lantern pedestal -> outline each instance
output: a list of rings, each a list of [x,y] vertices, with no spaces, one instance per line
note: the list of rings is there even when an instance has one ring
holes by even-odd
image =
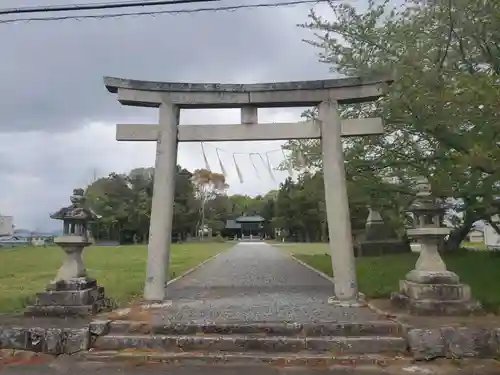
[[[95,279],[83,277],[82,278],[58,282],[49,284],[44,292],[37,293],[34,304],[26,307],[25,316],[42,316],[59,317],[78,316],[83,317],[96,314],[102,311],[109,306],[104,294],[104,288],[98,285]]]
[[[466,315],[481,311],[481,306],[478,302],[471,299],[470,286],[463,284],[420,284],[405,280],[401,280],[399,284],[400,292],[391,294],[391,302],[398,307],[406,309],[410,314],[419,315],[443,315],[447,316],[454,315]]]
[[[481,310],[481,305],[477,302],[472,300],[470,286],[460,283],[458,275],[448,270],[444,261],[438,251],[438,245],[443,238],[450,233],[450,228],[440,227],[440,219],[445,209],[431,195],[430,186],[424,178],[417,185],[418,190],[417,197],[408,210],[416,216],[416,227],[407,230],[408,237],[416,240],[420,245],[421,249],[419,258],[416,263],[415,269],[411,270],[399,284],[399,292],[391,294],[391,302],[398,307],[406,309],[410,314],[421,315],[467,315]]]
[[[57,274],[56,278],[51,282],[54,283],[63,280],[70,280],[88,276],[83,262],[82,255],[84,248],[92,244],[85,236],[61,236],[54,239],[54,243],[60,246],[65,253],[65,259]]]
[[[410,314],[421,315],[467,315],[481,310],[481,305],[472,299],[469,285],[459,283],[459,277],[455,273],[446,270],[440,271],[432,271],[420,269],[414,269],[407,274],[404,280],[399,281],[399,293],[392,293],[391,298],[391,302],[398,307],[406,309]]]
[[[35,316],[84,316],[96,314],[103,310],[107,304],[104,293],[104,288],[98,285],[96,280],[88,277],[81,257],[84,247],[91,245],[86,236],[78,236],[74,235],[57,237],[54,242],[62,248],[66,252],[66,257],[55,279],[48,284],[44,292],[37,293],[34,304],[27,307],[24,315]]]
[[[65,253],[65,258],[55,278],[47,286],[44,292],[37,293],[33,304],[28,306],[25,311],[26,316],[49,316],[53,317],[84,316],[96,314],[108,308],[109,304],[104,295],[104,288],[98,285],[95,279],[89,278],[83,262],[82,255],[84,248],[92,244],[88,228],[88,222],[95,218],[95,214],[84,206],[85,200],[82,189],[76,189],[71,199],[72,205],[61,209],[50,217],[64,221],[63,235],[55,238],[54,243],[60,246]]]

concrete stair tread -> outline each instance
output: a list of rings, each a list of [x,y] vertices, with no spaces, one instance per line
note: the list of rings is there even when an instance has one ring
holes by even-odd
[[[121,361],[175,362],[190,361],[235,363],[233,362],[256,363],[298,365],[332,365],[339,364],[343,365],[350,364],[386,364],[397,361],[411,363],[411,357],[400,355],[400,356],[377,354],[343,355],[337,355],[330,353],[307,351],[292,353],[268,353],[256,351],[238,352],[211,352],[207,351],[191,352],[172,352],[150,351],[126,351],[100,350],[92,349],[82,355],[85,360],[90,361],[112,360]]]
[[[349,337],[341,336],[303,337],[275,336],[243,335],[159,335],[131,334],[113,335],[99,337],[94,344],[94,348],[102,350],[120,350],[124,349],[145,348],[152,350],[158,350],[178,352],[195,351],[236,352],[258,351],[275,353],[280,352],[287,352],[294,353],[304,351],[330,352],[350,354],[377,353],[401,353],[406,351],[407,347],[406,341],[403,337],[380,336],[353,336]]]
[[[341,336],[335,335],[311,336],[295,335],[297,336],[275,335],[251,334],[169,334],[153,334],[131,333],[114,333],[102,337],[125,338],[146,338],[181,339],[186,339],[190,338],[195,339],[209,339],[232,340],[242,338],[249,339],[272,340],[280,339],[285,340],[305,340],[310,339],[341,340],[354,341],[380,339],[395,340],[404,340],[404,337],[399,337],[383,335],[379,336],[362,336],[364,335],[356,336]]]
[[[253,334],[263,334],[277,336],[392,336],[398,337],[402,335],[402,327],[396,322],[388,320],[381,320],[379,321],[357,322],[332,322],[310,323],[276,322],[253,322],[231,323],[205,322],[193,322],[189,323],[181,322],[166,322],[162,324],[152,324],[145,322],[114,321],[110,323],[110,332],[115,333],[130,333],[178,335],[195,334],[242,334],[246,335]]]
[[[133,357],[156,356],[159,358],[164,357],[191,357],[208,355],[215,356],[225,356],[229,357],[236,356],[241,356],[269,358],[294,358],[306,356],[310,358],[359,358],[359,355],[337,355],[333,353],[318,352],[312,351],[305,351],[293,353],[269,353],[258,351],[232,352],[215,352],[211,351],[183,352],[171,352],[147,350],[143,350],[139,349],[135,350],[105,350],[91,349],[81,355],[86,358],[88,354],[95,356],[107,356],[114,355],[126,357],[127,356]],[[390,356],[390,357],[380,354],[367,354],[362,357],[375,359],[388,358],[395,358],[397,359],[412,358],[408,356]]]

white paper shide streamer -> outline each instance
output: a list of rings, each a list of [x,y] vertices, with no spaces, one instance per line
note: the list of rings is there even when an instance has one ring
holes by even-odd
[[[287,155],[283,149],[277,149],[279,150],[274,150],[263,153],[254,152],[250,153],[240,153],[236,152],[232,153],[233,161],[240,184],[244,182],[244,178],[236,157],[239,154],[248,156],[250,162],[255,172],[258,179],[261,180],[261,178],[257,164],[254,159],[254,156],[257,156],[266,170],[273,182],[277,181],[274,173],[274,169],[269,154],[273,152],[281,152],[283,156],[288,173],[291,178],[294,178],[294,167],[298,167],[299,169],[306,168],[306,163],[304,155],[301,150],[292,151],[291,157],[287,157]],[[215,146],[214,145],[219,166],[222,174],[227,178],[228,176],[228,172],[223,162],[221,155],[221,151],[228,152]],[[210,165],[205,148],[205,144],[201,141],[200,143],[206,171],[211,171]],[[295,158],[295,162],[291,161]]]
[[[241,184],[242,182],[243,184],[243,177],[240,169],[236,160],[235,154],[233,154],[233,158],[235,166],[236,171],[239,179]]]
[[[203,143],[201,143],[202,152],[205,164],[205,167],[207,171],[211,171],[207,156],[206,155],[205,149]]]
[[[219,151],[220,150],[216,149],[217,158],[218,158],[219,165],[221,169],[222,174],[227,178],[227,172],[223,165],[222,160],[220,156]]]
[[[258,179],[260,180],[260,177],[257,166],[255,164],[253,159],[252,158],[253,155],[260,155],[258,154],[252,153],[249,155],[249,159],[254,169]]]
[[[273,182],[277,182],[273,173],[273,168],[269,157],[269,153],[266,152],[265,154],[266,156],[266,161],[260,153],[259,155],[263,163],[267,169],[270,176]]]

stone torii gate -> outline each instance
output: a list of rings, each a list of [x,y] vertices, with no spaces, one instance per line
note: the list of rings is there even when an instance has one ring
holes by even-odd
[[[120,141],[157,141],[154,186],[148,248],[148,255],[144,299],[148,301],[163,301],[165,297],[165,284],[170,252],[178,142],[283,140],[321,138],[327,215],[330,241],[329,246],[334,274],[334,297],[330,302],[354,303],[359,299],[357,286],[341,137],[383,134],[383,121],[379,118],[341,120],[337,105],[373,101],[382,95],[389,80],[370,80],[354,78],[293,82],[250,84],[217,84],[154,82],[105,77],[104,82],[109,92],[117,94],[119,102],[124,105],[159,108],[159,124],[117,124],[116,139]],[[232,125],[179,125],[180,108],[241,108],[241,123]],[[319,106],[318,121],[290,123],[258,123],[258,108],[271,107],[301,107]]]

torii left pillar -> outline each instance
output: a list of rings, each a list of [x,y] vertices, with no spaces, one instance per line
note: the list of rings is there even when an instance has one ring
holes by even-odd
[[[180,109],[176,105],[168,103],[162,103],[159,108],[159,126],[156,151],[154,183],[152,205],[155,209],[151,210],[146,277],[144,292],[144,299],[148,301],[162,302],[165,297],[166,272],[168,272],[170,255],[175,189],[175,181],[178,143],[177,138],[177,128],[179,121]]]

